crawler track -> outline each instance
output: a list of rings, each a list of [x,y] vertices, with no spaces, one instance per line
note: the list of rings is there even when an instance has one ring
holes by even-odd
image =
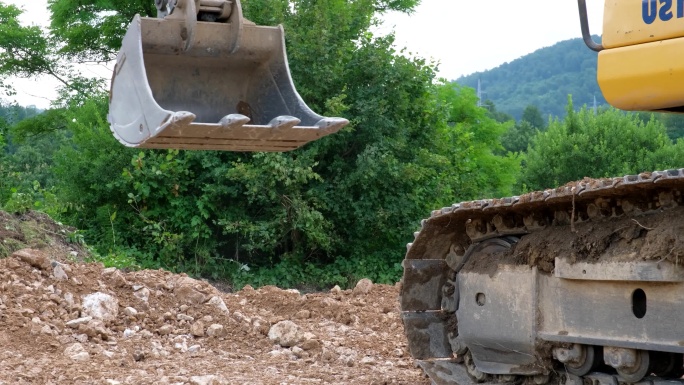
[[[624,337],[607,328],[601,312],[624,311],[601,297],[594,302],[608,304],[608,309],[589,309],[597,314],[594,329],[588,329],[580,323],[588,316],[567,322],[580,325],[577,334],[567,328],[562,318],[556,322],[547,315],[568,310],[574,292],[594,300],[582,287],[593,285],[593,292],[605,293],[624,285],[624,290],[633,290],[629,284],[640,284],[649,296],[657,294],[649,311],[679,318],[684,306],[660,307],[659,298],[684,296],[684,252],[684,185],[684,168],[616,178],[588,179],[571,183],[557,189],[531,193],[518,197],[465,202],[434,211],[428,219],[423,220],[413,243],[409,243],[404,266],[404,276],[401,297],[402,315],[411,353],[435,384],[506,383],[527,383],[539,385],[546,383],[612,385],[626,381],[612,368],[605,366],[579,376],[565,373],[562,364],[553,357],[552,350],[573,343],[620,347],[676,355],[684,353],[681,337],[684,327],[668,320],[659,330],[674,329],[663,333],[653,331],[653,321],[627,319]],[[520,357],[531,356],[519,365],[489,365],[480,358],[480,366],[473,363],[468,352],[474,348],[463,341],[477,339],[478,327],[469,322],[469,338],[463,338],[465,317],[473,313],[464,305],[465,292],[471,288],[472,277],[509,285],[513,297],[518,296],[521,304],[534,303],[527,317],[523,314],[514,323],[536,324],[520,332],[533,334],[529,340],[520,342]],[[547,306],[550,301],[542,288],[551,287],[562,294],[557,309]],[[653,384],[683,382],[665,377],[646,377],[643,381]],[[534,280],[529,295],[515,279],[519,276],[525,282]],[[517,317],[526,311],[517,311],[500,317]],[[680,370],[668,372],[667,377],[681,376]],[[501,278],[507,274],[512,277],[510,283]],[[680,366],[681,356],[675,362]]]

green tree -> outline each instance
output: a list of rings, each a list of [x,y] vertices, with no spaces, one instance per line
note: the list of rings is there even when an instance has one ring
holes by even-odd
[[[546,126],[546,123],[540,111],[536,106],[532,105],[528,105],[523,112],[522,116],[520,120],[522,122],[526,122],[530,124],[534,128],[540,130],[544,130]]]
[[[6,143],[5,140],[5,136],[9,126],[6,119],[5,118],[0,116],[0,163],[2,160],[3,155],[4,157]]]
[[[550,188],[585,177],[610,177],[668,168],[679,167],[684,163],[684,143],[680,142],[674,143],[667,137],[665,127],[652,116],[648,122],[644,122],[637,114],[628,114],[612,108],[603,110],[596,114],[586,107],[575,113],[570,99],[567,108],[567,116],[563,121],[555,120],[551,122],[547,131],[541,132],[533,138],[526,160],[527,166],[523,171],[521,178],[522,183],[532,190]]]
[[[34,107],[26,108],[15,105],[0,105],[0,176],[0,205],[9,210],[21,211],[31,209],[37,209],[50,210],[55,213],[54,207],[58,211],[54,189],[54,175],[51,168],[53,164],[53,154],[66,139],[63,131],[50,131],[42,127],[42,123],[53,122],[52,118],[45,118],[60,112],[56,110],[41,115]]]
[[[511,128],[502,135],[501,141],[506,151],[514,153],[522,153],[527,151],[529,144],[533,137],[539,133],[539,129],[526,120],[521,120],[521,121],[511,126]]]
[[[655,113],[656,118],[661,121],[666,128],[668,136],[673,140],[676,140],[684,137],[684,118],[681,114],[677,113]]]
[[[444,165],[448,168],[439,179],[446,184],[450,184],[449,197],[455,201],[507,196],[512,193],[511,189],[519,172],[519,159],[514,155],[500,156],[505,145],[501,142],[502,134],[513,126],[513,121],[499,122],[491,116],[492,109],[477,107],[477,97],[473,88],[443,85],[438,90],[439,100],[447,110],[448,125],[441,133],[446,136],[437,141],[444,146],[436,152],[445,155],[450,161]]]
[[[501,123],[510,121],[514,121],[514,117],[505,112],[498,110],[495,105],[493,101],[488,99],[482,103],[483,107],[488,111],[488,115],[496,121]]]
[[[48,0],[51,17],[50,31],[60,43],[58,54],[75,62],[98,62],[103,63],[111,61],[118,51],[123,37],[130,22],[136,14],[149,17],[156,17],[155,1],[146,0],[129,0],[121,1],[99,0]]]
[[[521,120],[507,130],[503,135],[501,139],[503,146],[507,152],[522,153],[526,151],[532,138],[541,130],[545,129],[546,125],[537,106],[529,105],[524,110]]]
[[[76,60],[66,57],[64,52],[59,48],[65,46],[58,30],[44,31],[38,26],[22,26],[17,19],[23,12],[13,5],[5,5],[0,2],[0,84],[4,84],[3,80],[10,76],[27,77],[33,77],[43,75],[51,76],[61,83],[61,102],[65,103],[73,97],[79,97],[85,99],[93,93],[103,90],[104,79],[96,79],[85,77],[77,70],[75,65],[89,59]],[[51,5],[60,1],[54,0]],[[94,15],[90,17],[100,17]]]

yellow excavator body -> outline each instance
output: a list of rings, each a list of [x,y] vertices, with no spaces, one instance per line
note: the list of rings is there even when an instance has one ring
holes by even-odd
[[[606,101],[617,108],[625,110],[656,111],[662,110],[667,111],[680,112],[684,106],[684,31],[684,0],[612,0],[605,2],[602,43],[603,49],[599,52],[597,77],[598,82]]]

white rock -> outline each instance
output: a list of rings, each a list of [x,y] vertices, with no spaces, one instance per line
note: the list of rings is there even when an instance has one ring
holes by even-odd
[[[303,332],[303,339],[306,340],[313,340],[317,339],[317,336],[314,334],[309,332],[305,332],[304,334]]]
[[[187,352],[191,353],[195,353],[200,351],[201,347],[200,345],[193,345],[189,347],[188,346]]]
[[[175,343],[174,347],[179,350],[183,352],[186,352],[188,349],[187,344],[185,340],[183,340],[182,343]]]
[[[60,280],[68,280],[68,277],[61,264],[56,264],[53,269],[53,275],[55,279]]]
[[[204,328],[204,323],[201,321],[197,321],[192,324],[190,328],[191,334],[196,337],[203,337],[205,333]]]
[[[372,281],[366,278],[364,278],[359,281],[353,290],[353,294],[356,295],[362,295],[368,294],[371,290],[373,286],[373,285]]]
[[[137,316],[138,313],[136,309],[132,307],[127,307],[124,309],[124,313],[126,316],[133,317]]]
[[[70,357],[72,360],[77,361],[87,361],[90,359],[90,355],[86,352],[85,351],[76,354]]]
[[[90,359],[88,352],[86,352],[81,343],[75,343],[68,346],[64,351],[65,356],[73,360],[78,361],[84,361]]]
[[[211,324],[207,329],[206,334],[211,337],[221,337],[225,335],[225,330],[223,325],[219,324]]]
[[[148,330],[142,330],[140,333],[140,335],[144,338],[148,339],[153,337],[154,336],[153,333]]]
[[[83,297],[82,306],[82,313],[88,316],[106,321],[112,321],[116,319],[118,314],[118,302],[116,298],[110,295],[100,292],[96,292]]]
[[[221,311],[227,314],[228,314],[229,311],[225,303],[221,297],[215,296],[214,295],[207,303],[207,304],[215,307]]]
[[[298,358],[302,358],[304,354],[304,350],[301,348],[297,346],[296,346],[291,349],[293,354]]]
[[[135,335],[136,333],[137,332],[131,329],[125,329],[123,333],[124,338],[129,338]]]
[[[69,307],[73,307],[75,303],[73,294],[69,292],[68,292],[64,294],[64,298],[66,302]]]
[[[356,362],[355,358],[351,356],[340,356],[340,361],[344,364],[349,367],[351,367],[355,366]]]
[[[367,357],[362,358],[360,362],[361,364],[366,365],[374,365],[376,361],[375,360],[374,358],[366,356]]]
[[[150,294],[150,290],[145,287],[141,288],[141,289],[134,292],[134,296],[144,302],[148,302]]]
[[[251,324],[251,318],[246,316],[240,312],[234,312],[233,314],[233,318],[238,321],[240,322],[244,322],[250,324]]]
[[[285,351],[281,350],[273,350],[268,353],[268,354],[271,358],[280,359],[281,359],[287,356],[287,354]]]
[[[72,337],[77,341],[81,343],[86,343],[88,340],[88,336],[85,334],[77,334]]]
[[[88,317],[84,317],[76,319],[66,322],[66,326],[73,328],[77,328],[78,326],[82,324],[86,324],[92,320],[93,320],[93,316],[86,316]]]
[[[342,291],[339,285],[335,285],[330,291],[332,292],[330,293],[338,294],[342,292]]]
[[[222,385],[226,383],[219,377],[215,375],[206,375],[204,376],[194,376],[190,377],[190,384],[193,385]]]
[[[279,322],[271,327],[268,333],[268,336],[270,340],[284,347],[290,347],[294,346],[302,340],[303,336],[298,327],[294,322],[288,320]]]
[[[105,381],[106,385],[120,385],[123,384],[119,381],[111,379],[106,379]]]

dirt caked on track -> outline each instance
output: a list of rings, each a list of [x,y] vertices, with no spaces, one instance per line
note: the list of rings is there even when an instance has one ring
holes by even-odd
[[[668,261],[676,265],[684,264],[684,227],[684,207],[679,207],[668,211],[650,213],[634,217],[609,218],[578,224],[574,226],[553,226],[525,236],[504,256],[498,255],[493,256],[498,261],[473,261],[484,266],[481,270],[496,270],[497,263],[507,263],[536,266],[542,271],[553,272],[555,257],[562,257],[570,263],[583,262],[594,263],[603,262]]]
[[[0,218],[0,264],[0,384],[301,384],[429,384],[421,369],[416,367],[407,350],[397,301],[398,287],[373,284],[363,279],[354,290],[333,289],[329,292],[308,294],[271,287],[256,289],[247,287],[236,293],[225,293],[206,282],[160,270],[127,272],[93,263],[77,262],[87,253],[76,244],[67,242],[69,230],[38,213],[18,216],[1,213]]]

